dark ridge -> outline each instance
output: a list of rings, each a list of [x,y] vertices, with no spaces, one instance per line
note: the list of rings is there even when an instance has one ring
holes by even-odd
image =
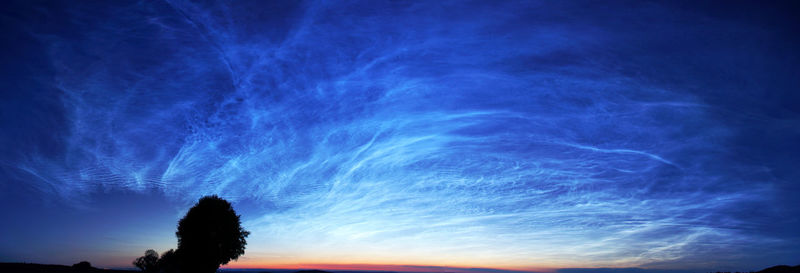
[[[758,273],[800,273],[800,265],[795,266],[779,265],[767,268],[757,272]]]
[[[89,266],[89,267],[70,266],[62,265],[52,265],[28,263],[0,263],[0,272],[7,273],[80,273],[84,272],[101,273],[133,273],[138,271],[122,270],[101,269]]]

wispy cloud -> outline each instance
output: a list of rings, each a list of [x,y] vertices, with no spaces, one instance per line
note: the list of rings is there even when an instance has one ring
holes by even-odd
[[[57,19],[67,23],[63,32],[35,25],[30,29],[47,47],[54,75],[48,84],[58,89],[67,127],[57,134],[64,151],[54,155],[33,152],[4,162],[36,178],[31,184],[44,193],[79,202],[81,195],[99,187],[140,191],[157,189],[186,204],[206,194],[218,194],[235,202],[252,201],[259,205],[242,212],[251,232],[248,257],[268,262],[329,263],[343,259],[358,263],[417,264],[514,268],[529,266],[635,266],[660,263],[676,266],[702,256],[693,266],[710,266],[728,256],[761,257],[746,249],[767,249],[787,242],[784,237],[767,235],[774,218],[756,216],[738,208],[776,207],[797,216],[797,209],[784,208],[775,196],[790,180],[767,175],[769,168],[790,163],[750,161],[735,148],[742,131],[754,127],[749,118],[764,114],[755,108],[728,115],[731,107],[706,88],[727,89],[737,84],[706,81],[721,74],[686,75],[680,68],[696,64],[691,57],[730,45],[726,35],[759,33],[752,27],[661,5],[642,4],[632,7],[608,6],[608,12],[588,12],[589,6],[555,3],[433,3],[321,2],[200,5],[180,0],[112,8],[136,12],[112,15],[104,5],[71,7]],[[710,57],[709,69],[732,69],[739,76],[754,72],[725,65],[738,57]],[[743,44],[736,54],[766,50],[758,45]],[[798,136],[796,128],[783,137]]]

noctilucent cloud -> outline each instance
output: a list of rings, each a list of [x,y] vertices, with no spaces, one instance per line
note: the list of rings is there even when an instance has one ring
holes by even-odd
[[[172,1],[28,2],[4,2],[0,15],[2,58],[0,120],[0,262],[74,263],[84,259],[103,267],[127,267],[148,248],[164,251],[175,246],[174,232],[177,221],[200,196],[216,194],[231,201],[251,234],[245,255],[230,267],[283,267],[376,268],[381,265],[529,270],[590,267],[635,267],[669,269],[757,270],[775,264],[800,264],[800,172],[798,168],[800,145],[800,25],[797,4],[768,2],[622,1],[613,3],[586,1],[222,1],[207,3]]]

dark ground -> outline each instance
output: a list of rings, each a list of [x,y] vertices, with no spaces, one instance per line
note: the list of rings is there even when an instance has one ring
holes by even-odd
[[[92,267],[87,269],[75,268],[73,266],[59,265],[51,265],[27,263],[0,263],[0,272],[5,273],[134,273],[139,271],[125,270],[120,270],[100,269]]]

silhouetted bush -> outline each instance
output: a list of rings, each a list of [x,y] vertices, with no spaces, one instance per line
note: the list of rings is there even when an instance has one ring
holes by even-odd
[[[240,216],[236,214],[230,203],[215,195],[201,198],[196,205],[189,210],[184,218],[180,220],[176,234],[178,238],[178,247],[176,254],[180,261],[180,271],[187,273],[211,273],[216,271],[220,265],[226,264],[231,260],[235,260],[244,253],[246,242],[245,238],[250,234],[241,227]]]
[[[149,248],[148,250],[144,252],[144,256],[137,258],[133,260],[133,264],[144,272],[158,272],[158,252]]]
[[[166,273],[172,273],[179,272],[179,261],[177,257],[176,253],[172,248],[162,254],[158,261],[157,266],[159,268],[159,272]]]
[[[158,265],[157,265],[159,258],[159,254],[154,250],[150,249],[145,251],[145,255],[138,258],[134,260],[132,264],[144,272],[159,272]]]
[[[87,271],[91,269],[93,269],[92,268],[91,264],[87,261],[82,261],[78,263],[72,265],[72,268],[78,271]]]

